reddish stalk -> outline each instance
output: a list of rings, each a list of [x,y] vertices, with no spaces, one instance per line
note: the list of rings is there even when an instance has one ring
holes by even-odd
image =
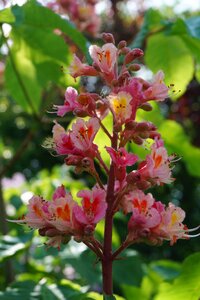
[[[113,261],[112,256],[112,237],[113,217],[112,208],[114,200],[115,200],[114,195],[115,174],[114,169],[114,165],[112,162],[110,169],[108,183],[107,193],[106,200],[108,205],[105,218],[104,242],[103,251],[104,256],[102,261],[102,265],[103,287],[103,291],[105,295],[113,295],[113,289],[112,268]],[[112,147],[115,149],[117,148],[117,144],[118,138],[117,133],[113,133],[112,143]]]

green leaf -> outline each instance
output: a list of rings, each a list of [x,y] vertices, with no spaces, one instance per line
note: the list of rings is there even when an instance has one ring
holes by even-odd
[[[76,44],[85,55],[87,54],[88,43],[84,36],[67,20],[62,18],[60,15],[56,14],[51,10],[47,8],[42,6],[35,1],[31,0],[21,7],[17,6],[17,5],[12,8],[12,11],[15,16],[17,21],[18,20],[22,22],[16,24],[19,26],[24,24],[25,25],[32,26],[41,30],[50,30],[52,31],[56,29],[60,29],[64,33]]]
[[[146,64],[154,73],[161,69],[165,74],[165,80],[167,85],[171,83],[175,84],[175,90],[179,91],[178,96],[184,93],[186,89],[188,84],[193,77],[194,69],[194,65],[193,58],[190,51],[182,40],[179,36],[167,36],[162,33],[149,37],[148,39],[145,57]]]
[[[103,297],[104,300],[116,300],[115,296],[111,296],[104,294]]]
[[[132,299],[141,300],[148,300],[149,298],[140,288],[132,286],[126,285],[122,285],[123,290],[123,294],[124,294],[126,300],[134,300]]]
[[[192,17],[186,20],[185,19],[185,24],[186,24],[191,36],[196,38],[200,39],[200,16],[194,16],[196,17]]]
[[[88,249],[80,253],[74,253],[74,249],[73,252],[67,254],[66,251],[63,257],[63,261],[70,265],[75,269],[77,274],[79,274],[86,284],[91,284],[89,285],[96,284],[101,284],[101,276],[100,267],[101,269],[100,263],[96,260],[96,256],[89,250]]]
[[[200,17],[194,17],[196,18],[192,18],[184,20],[179,18],[176,20],[171,28],[170,34],[173,35],[178,35],[184,42],[186,47],[190,50],[191,54],[195,59],[195,62],[200,62],[200,54],[199,56],[200,48]]]
[[[170,120],[165,120],[159,128],[159,132],[161,132],[161,134],[167,146],[169,152],[174,152],[178,154],[178,156],[182,156],[187,168],[191,175],[200,177],[200,170],[199,166],[200,164],[200,149],[196,147],[191,144],[189,138],[184,131],[184,130],[181,125],[174,121]]]
[[[199,285],[200,279],[200,253],[195,253],[187,258],[184,262],[182,267],[182,271],[179,277],[175,280],[173,284],[163,283],[160,286],[160,290],[158,294],[155,298],[155,300],[180,300],[184,299],[191,300],[198,300],[200,295],[200,283]]]
[[[12,257],[18,254],[26,249],[27,249],[28,245],[24,243],[19,239],[14,237],[9,236],[5,236],[0,238],[0,262],[4,261],[4,260]]]
[[[11,24],[11,23],[15,22],[15,17],[12,12],[11,9],[12,8],[7,8],[0,11],[0,23],[7,23]]]
[[[32,106],[34,111],[38,111],[40,106],[41,98],[41,88],[38,82],[37,83],[36,69],[32,62],[26,57],[26,47],[21,40],[22,44],[21,51],[17,52],[12,52],[13,57],[14,61],[8,59],[6,65],[5,76],[6,82],[6,86],[13,98],[22,108],[28,112],[33,112],[31,108]]]
[[[113,279],[116,284],[121,285],[121,284],[134,285],[139,286],[140,283],[144,274],[143,269],[142,262],[139,256],[136,251],[135,251],[128,249],[121,254],[122,259],[114,261],[113,266]]]
[[[148,10],[147,10],[145,14],[144,19],[142,26],[140,30],[136,36],[134,40],[130,45],[131,48],[140,48],[142,47],[145,40],[151,30],[157,30],[163,26],[162,21],[163,21],[163,17],[162,16],[158,10],[150,9]]]
[[[167,260],[161,260],[153,262],[152,262],[149,267],[158,274],[164,280],[172,280],[176,278],[180,273],[181,268],[180,264],[173,261]]]

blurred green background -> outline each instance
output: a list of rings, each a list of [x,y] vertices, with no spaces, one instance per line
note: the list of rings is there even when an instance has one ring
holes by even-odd
[[[51,114],[53,104],[63,103],[65,88],[70,85],[78,87],[81,83],[86,89],[102,91],[101,82],[86,79],[76,82],[67,74],[73,51],[90,62],[87,50],[89,43],[101,43],[98,37],[104,31],[113,33],[117,42],[125,38],[131,48],[140,47],[145,51],[142,70],[136,75],[150,80],[153,74],[161,69],[165,72],[167,84],[174,84],[174,90],[166,101],[158,105],[154,103],[154,110],[149,113],[139,110],[137,118],[154,122],[162,135],[169,153],[175,153],[182,158],[173,169],[176,180],[173,184],[152,189],[155,198],[166,203],[170,201],[186,210],[186,223],[189,228],[199,225],[200,221],[200,48],[200,5],[195,1],[190,1],[190,5],[185,7],[185,1],[171,1],[171,6],[161,5],[157,8],[156,1],[97,1],[97,13],[101,19],[100,32],[93,36],[86,32],[82,32],[67,18],[47,8],[48,1],[18,1],[2,1],[0,15],[1,30],[0,35],[0,220],[0,299],[6,300],[15,299],[76,299],[102,299],[100,264],[96,263],[95,256],[87,250],[83,244],[71,242],[60,250],[48,249],[43,245],[44,241],[37,233],[26,228],[6,221],[6,219],[15,219],[26,213],[26,204],[33,194],[43,195],[45,199],[50,199],[54,189],[62,183],[75,194],[85,186],[91,187],[94,183],[88,175],[81,176],[74,173],[73,168],[64,166],[61,158],[52,156],[42,145],[46,137],[51,136],[53,122],[56,118],[55,114]],[[196,300],[200,299],[200,238],[188,240],[180,240],[172,247],[167,243],[159,247],[152,247],[142,244],[129,248],[123,255],[123,259],[114,263],[114,290],[119,299],[153,300],[178,299]],[[113,247],[117,248],[125,237],[127,220],[124,216],[118,214],[115,219],[113,239]],[[62,125],[67,127],[74,116],[70,115],[62,119]],[[135,146],[130,147],[143,158],[145,151]],[[99,224],[97,230],[99,238],[103,237],[103,224]],[[65,68],[66,72],[61,71],[61,65]]]

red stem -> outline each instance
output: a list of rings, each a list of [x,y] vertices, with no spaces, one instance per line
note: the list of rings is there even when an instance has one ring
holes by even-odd
[[[113,295],[113,290],[112,269],[112,262],[113,264],[112,255],[112,237],[113,217],[112,208],[114,200],[115,200],[114,195],[115,174],[114,169],[114,165],[112,162],[110,169],[108,183],[106,200],[108,205],[105,218],[104,242],[103,251],[104,257],[102,261],[102,266],[103,286],[103,290],[105,295]],[[117,147],[118,135],[114,131],[112,139],[112,146],[115,150]]]

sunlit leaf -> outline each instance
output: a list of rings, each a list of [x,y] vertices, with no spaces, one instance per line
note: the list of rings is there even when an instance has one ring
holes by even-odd
[[[11,10],[11,8],[7,8],[0,11],[0,23],[13,23],[15,21],[15,17]]]
[[[126,300],[131,300],[135,299],[140,300],[147,300],[149,299],[140,288],[132,286],[126,285],[122,285],[124,295]]]
[[[182,267],[182,271],[180,275],[172,284],[166,283],[161,284],[159,293],[155,298],[155,300],[180,300],[184,299],[191,300],[198,300],[200,295],[200,284],[199,286],[200,278],[200,253],[195,253],[187,258],[184,262]]]
[[[165,80],[167,85],[174,83],[176,92],[180,91],[177,95],[179,96],[184,93],[186,89],[188,84],[193,77],[194,71],[194,63],[191,51],[187,48],[185,44],[179,36],[168,36],[161,33],[160,34],[156,34],[148,38],[146,51],[145,54],[145,60],[147,65],[153,72],[157,72],[159,70],[163,70],[165,74]]]

